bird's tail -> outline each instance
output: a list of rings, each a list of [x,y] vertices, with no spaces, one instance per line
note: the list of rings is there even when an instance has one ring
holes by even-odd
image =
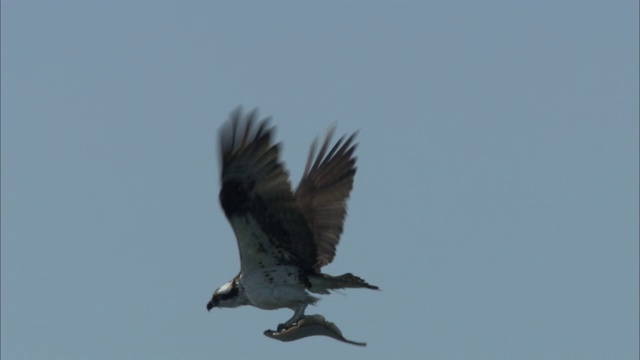
[[[322,294],[328,294],[330,290],[349,288],[366,288],[375,290],[379,290],[378,286],[372,285],[368,283],[363,279],[350,273],[348,273],[338,276],[333,276],[320,273],[322,274],[313,275],[309,277],[311,285],[309,291]]]

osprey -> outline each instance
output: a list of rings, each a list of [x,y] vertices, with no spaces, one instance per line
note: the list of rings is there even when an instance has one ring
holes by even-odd
[[[291,319],[278,326],[278,330],[286,329],[305,317],[304,312],[308,305],[316,303],[319,299],[311,294],[329,294],[331,289],[358,288],[379,289],[351,273],[335,276],[322,273],[321,268],[333,261],[346,214],[346,201],[352,188],[356,170],[354,152],[357,144],[353,144],[355,133],[345,140],[345,135],[329,150],[333,129],[329,130],[316,158],[315,154],[317,140],[313,142],[302,178],[296,192],[292,191],[287,172],[279,158],[281,145],[272,143],[274,128],[268,126],[268,117],[255,125],[257,115],[255,110],[244,117],[239,107],[219,132],[222,168],[219,200],[236,236],[240,255],[240,272],[232,280],[216,289],[206,307],[210,311],[213,307],[230,308],[247,305],[267,310],[289,308],[295,312]]]

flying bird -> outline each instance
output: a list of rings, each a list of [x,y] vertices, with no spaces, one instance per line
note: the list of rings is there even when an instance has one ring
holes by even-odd
[[[333,261],[343,228],[347,211],[346,202],[352,189],[356,166],[354,135],[341,137],[334,145],[330,146],[334,128],[328,131],[316,157],[317,138],[312,144],[304,172],[297,189],[293,193],[288,175],[280,159],[280,144],[273,142],[275,128],[269,126],[269,117],[256,123],[257,113],[256,109],[245,116],[238,107],[220,130],[219,135],[222,168],[219,198],[221,206],[236,235],[240,257],[240,272],[230,281],[216,289],[206,307],[210,311],[213,307],[230,308],[247,305],[267,310],[289,308],[295,312],[291,318],[278,326],[278,330],[287,329],[305,317],[304,312],[308,304],[314,304],[320,299],[312,294],[329,294],[331,290],[350,288],[379,289],[351,273],[335,276],[322,273],[320,269]]]

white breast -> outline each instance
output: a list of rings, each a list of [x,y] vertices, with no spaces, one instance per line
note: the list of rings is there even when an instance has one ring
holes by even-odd
[[[297,275],[296,269],[290,266],[284,267],[263,269],[263,271],[256,271],[242,275],[242,282],[247,297],[254,306],[264,309],[293,308],[300,306],[300,304],[309,302],[312,298],[307,292],[305,286],[299,282]]]

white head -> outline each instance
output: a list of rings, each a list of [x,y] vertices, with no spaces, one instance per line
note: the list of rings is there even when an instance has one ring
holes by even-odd
[[[242,287],[238,282],[239,276],[236,276],[233,280],[219,287],[213,294],[211,299],[206,306],[208,311],[215,307],[226,308],[232,308],[244,305],[250,305],[249,301],[246,296]]]

